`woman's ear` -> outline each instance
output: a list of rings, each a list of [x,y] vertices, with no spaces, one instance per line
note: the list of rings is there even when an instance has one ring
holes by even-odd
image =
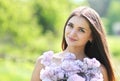
[[[89,41],[92,42],[93,40],[92,36],[90,36]]]
[[[92,39],[90,39],[89,40],[92,44]]]

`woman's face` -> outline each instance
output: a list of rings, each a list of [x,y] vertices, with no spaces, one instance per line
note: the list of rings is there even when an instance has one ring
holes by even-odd
[[[83,17],[73,16],[68,22],[65,29],[65,39],[69,47],[70,46],[76,46],[74,47],[78,46],[77,47],[85,46],[88,41],[90,40],[91,42],[92,38],[91,31],[89,26],[89,22],[84,18]]]

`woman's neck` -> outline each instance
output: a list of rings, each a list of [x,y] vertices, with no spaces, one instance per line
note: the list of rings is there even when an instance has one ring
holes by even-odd
[[[76,59],[84,60],[82,59],[86,57],[85,51],[84,53],[84,48],[72,47],[67,47],[65,51],[64,52],[64,53],[69,52],[73,53],[74,55],[75,53]]]

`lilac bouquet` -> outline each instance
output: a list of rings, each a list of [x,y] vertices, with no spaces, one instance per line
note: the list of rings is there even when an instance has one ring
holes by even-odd
[[[40,79],[43,81],[103,81],[103,76],[100,70],[100,65],[99,61],[98,61],[94,58],[92,59],[88,58],[84,58],[83,61],[79,60],[77,60],[75,55],[71,53],[67,53],[65,57],[65,59],[64,57],[61,61],[61,64],[58,65],[53,62],[52,63],[53,54],[55,54],[51,51],[47,52],[45,52],[41,61],[41,63],[46,67],[44,68],[40,71]]]

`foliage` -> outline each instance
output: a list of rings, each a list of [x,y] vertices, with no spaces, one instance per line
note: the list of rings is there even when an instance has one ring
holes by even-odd
[[[119,17],[120,11],[120,4],[119,6],[120,2],[119,0],[112,0],[110,5],[108,13],[106,18],[108,19],[108,23],[106,27],[107,27],[108,33],[108,34],[112,35],[113,33],[112,28],[114,23],[116,22],[120,22],[120,15]]]
[[[88,0],[89,3],[91,7],[97,11],[101,17],[102,17],[106,16],[107,10],[108,12],[109,5],[111,1],[112,0]]]
[[[120,37],[114,36],[109,36],[108,39],[108,43],[110,50],[110,51],[112,54],[112,56],[120,60]]]
[[[37,57],[41,55],[44,51],[48,50],[52,50],[56,52],[61,51],[61,45],[62,33],[65,22],[70,13],[71,10],[77,6],[84,5],[89,5],[87,1],[88,0],[81,0],[78,2],[74,0],[0,0],[0,50],[0,75],[1,81],[30,81],[28,80],[30,79],[25,77],[30,77],[31,72],[32,74],[33,67],[34,65],[32,64]],[[120,20],[119,13],[120,15],[119,2],[118,0],[111,0],[112,2],[109,9],[109,13],[108,13],[107,17],[103,18],[106,29],[111,33],[112,24],[115,22]],[[119,46],[119,42],[118,38],[114,37],[109,37],[109,39],[110,49],[114,57],[120,58]],[[13,62],[9,62],[9,60],[13,60]],[[7,79],[6,76],[10,76]]]
[[[55,43],[62,35],[61,31],[62,31],[66,18],[65,18],[74,5],[72,6],[71,6],[73,3],[61,0],[56,0],[52,1],[52,0],[47,1],[43,0],[35,0],[37,1],[31,0],[25,0],[27,1],[21,0],[0,0],[0,14],[1,12],[0,19],[0,28],[1,26],[0,35],[0,54],[11,55],[11,56],[20,57],[28,57],[33,56],[42,52],[49,49],[56,48],[56,46],[60,43]],[[55,38],[59,36],[59,38]],[[64,4],[67,3],[68,5]],[[50,41],[51,40],[53,41]]]
[[[0,59],[0,68],[1,66],[0,71],[0,77],[1,81],[30,81],[30,76],[31,78],[33,68],[31,67],[34,65],[28,62],[20,62],[22,63],[18,62],[17,63],[12,61],[6,60],[7,61],[3,60]]]

